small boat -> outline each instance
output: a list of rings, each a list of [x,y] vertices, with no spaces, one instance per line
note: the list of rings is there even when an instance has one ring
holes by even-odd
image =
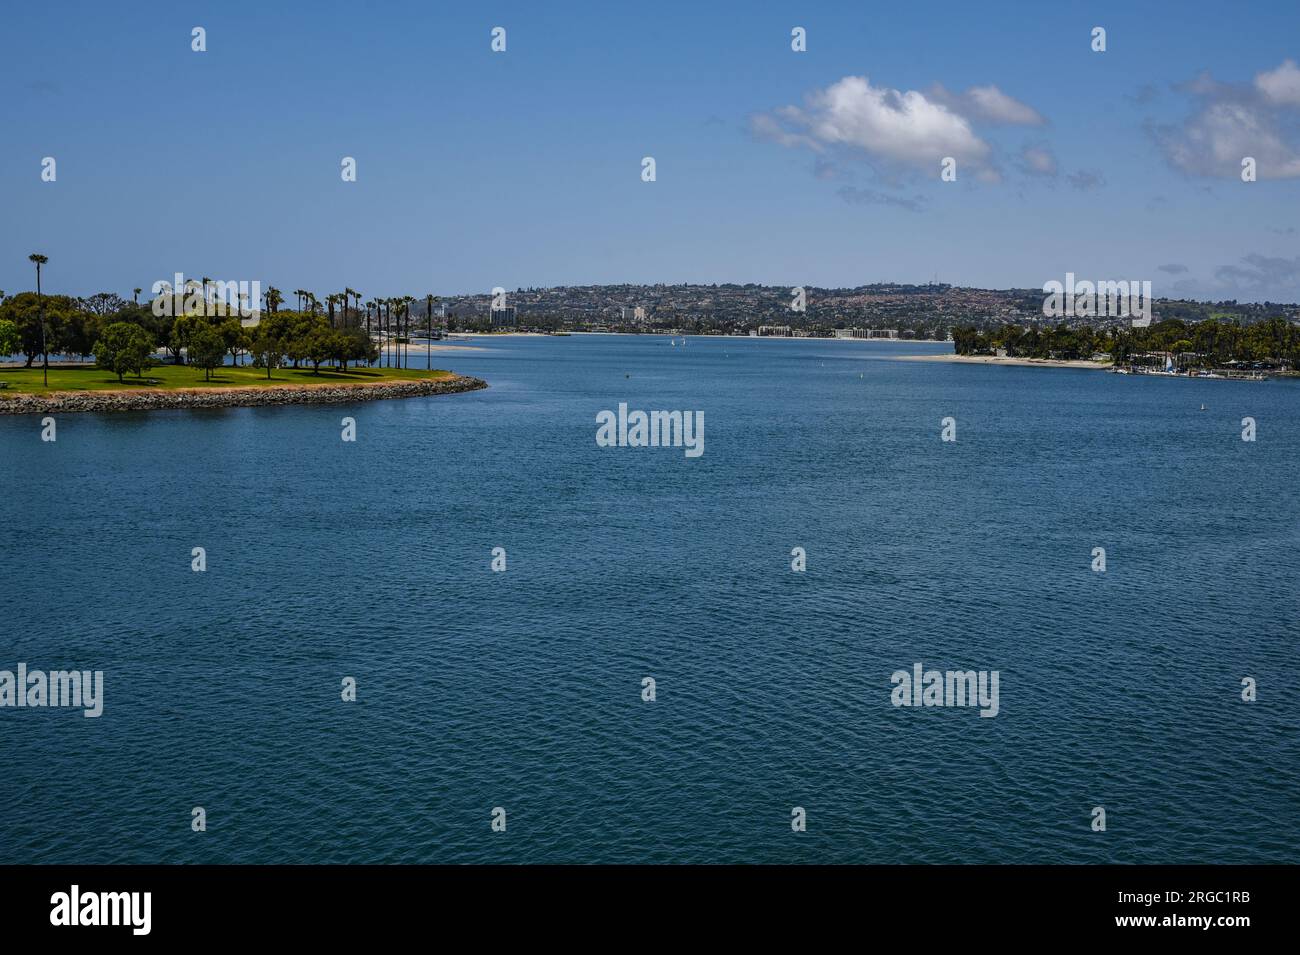
[[[1207,410],[1205,405],[1202,403],[1200,407],[1200,411],[1202,411],[1202,412]]]

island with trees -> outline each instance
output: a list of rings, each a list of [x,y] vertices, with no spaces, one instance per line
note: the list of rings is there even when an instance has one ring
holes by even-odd
[[[1300,327],[1280,317],[1245,324],[1208,319],[1191,323],[1176,318],[1156,322],[1146,327],[1099,328],[1082,325],[1039,328],[1008,324],[982,332],[972,327],[953,328],[954,350],[958,356],[993,356],[1064,363],[1090,361],[1120,369],[1173,368],[1185,374],[1221,372],[1249,372],[1261,375],[1292,375],[1300,361]]]
[[[327,297],[325,309],[311,292],[297,290],[299,310],[281,310],[284,294],[270,286],[262,303],[235,303],[217,297],[209,280],[195,281],[141,303],[139,287],[130,301],[106,292],[84,298],[45,293],[40,286],[47,257],[35,253],[29,257],[36,268],[37,290],[6,296],[0,291],[0,356],[22,355],[26,361],[0,365],[0,413],[39,413],[53,411],[96,411],[349,401],[453,393],[487,387],[482,380],[432,368],[431,354],[422,369],[411,365],[411,297],[368,301],[362,313],[360,294],[351,290]]]

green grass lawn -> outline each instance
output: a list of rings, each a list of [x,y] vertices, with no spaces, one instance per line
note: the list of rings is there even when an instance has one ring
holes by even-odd
[[[254,387],[278,387],[294,385],[325,385],[373,383],[404,380],[439,379],[450,377],[452,373],[440,370],[351,367],[345,372],[323,365],[318,376],[309,367],[274,369],[269,380],[265,370],[248,366],[226,366],[212,371],[211,380],[206,380],[203,369],[182,365],[156,365],[138,378],[128,375],[120,383],[115,373],[88,366],[50,365],[48,389],[42,386],[42,368],[37,364],[30,368],[0,367],[0,396],[18,394],[46,394],[65,391],[102,391],[171,390],[191,388]]]

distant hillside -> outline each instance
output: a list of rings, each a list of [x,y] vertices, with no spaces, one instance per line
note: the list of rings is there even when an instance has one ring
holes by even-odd
[[[1043,317],[1044,293],[1038,289],[989,290],[936,284],[918,285],[883,283],[849,288],[804,287],[806,310],[793,310],[794,288],[751,284],[679,285],[605,285],[518,289],[506,292],[506,304],[515,309],[517,324],[542,328],[606,328],[706,332],[745,332],[763,325],[785,326],[813,334],[831,334],[836,328],[890,328],[908,332],[908,337],[945,337],[953,327],[996,328],[1008,324],[1105,328],[1128,324],[1122,320],[1086,318],[1059,319]],[[1200,302],[1157,298],[1153,310],[1156,321],[1175,318],[1190,323],[1212,318],[1221,322],[1247,325],[1271,318],[1300,322],[1300,305],[1289,303]],[[492,296],[484,294],[443,297],[438,308],[455,329],[487,326]],[[419,301],[414,309],[423,317],[424,301]]]

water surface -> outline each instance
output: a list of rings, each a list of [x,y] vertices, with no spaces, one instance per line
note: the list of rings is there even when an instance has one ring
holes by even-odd
[[[892,359],[948,346],[834,341],[636,337],[479,340],[434,362],[490,381],[488,391],[445,397],[323,406],[61,416],[56,444],[41,443],[36,417],[1,417],[0,667],[104,669],[105,714],[97,720],[66,710],[1,709],[0,849],[8,862],[1287,862],[1300,846],[1297,692],[1300,385],[1162,380],[1069,370],[964,366]],[[889,675],[918,661],[931,668],[999,670],[1000,714],[984,720],[972,709],[894,709]],[[705,411],[705,453],[595,446],[595,414],[622,402],[633,408]],[[207,809],[208,832],[190,832],[191,807]],[[806,807],[808,832],[791,832],[791,806]],[[356,417],[358,442],[339,440],[343,415]],[[507,833],[490,832],[492,807],[507,809]],[[1108,832],[1090,831],[1092,807],[1106,807]],[[938,440],[945,416],[957,418],[958,442]],[[357,678],[358,702],[340,700],[342,677]],[[506,548],[508,571],[490,572],[491,548]],[[1259,681],[1258,703],[1240,701],[1245,676]],[[1240,440],[1242,417],[1258,420],[1258,441]],[[1090,571],[1094,546],[1107,549],[1107,573]],[[794,546],[808,552],[806,573],[789,570]],[[190,571],[194,546],[207,549],[207,572]],[[641,702],[642,677],[655,677],[658,700]]]

